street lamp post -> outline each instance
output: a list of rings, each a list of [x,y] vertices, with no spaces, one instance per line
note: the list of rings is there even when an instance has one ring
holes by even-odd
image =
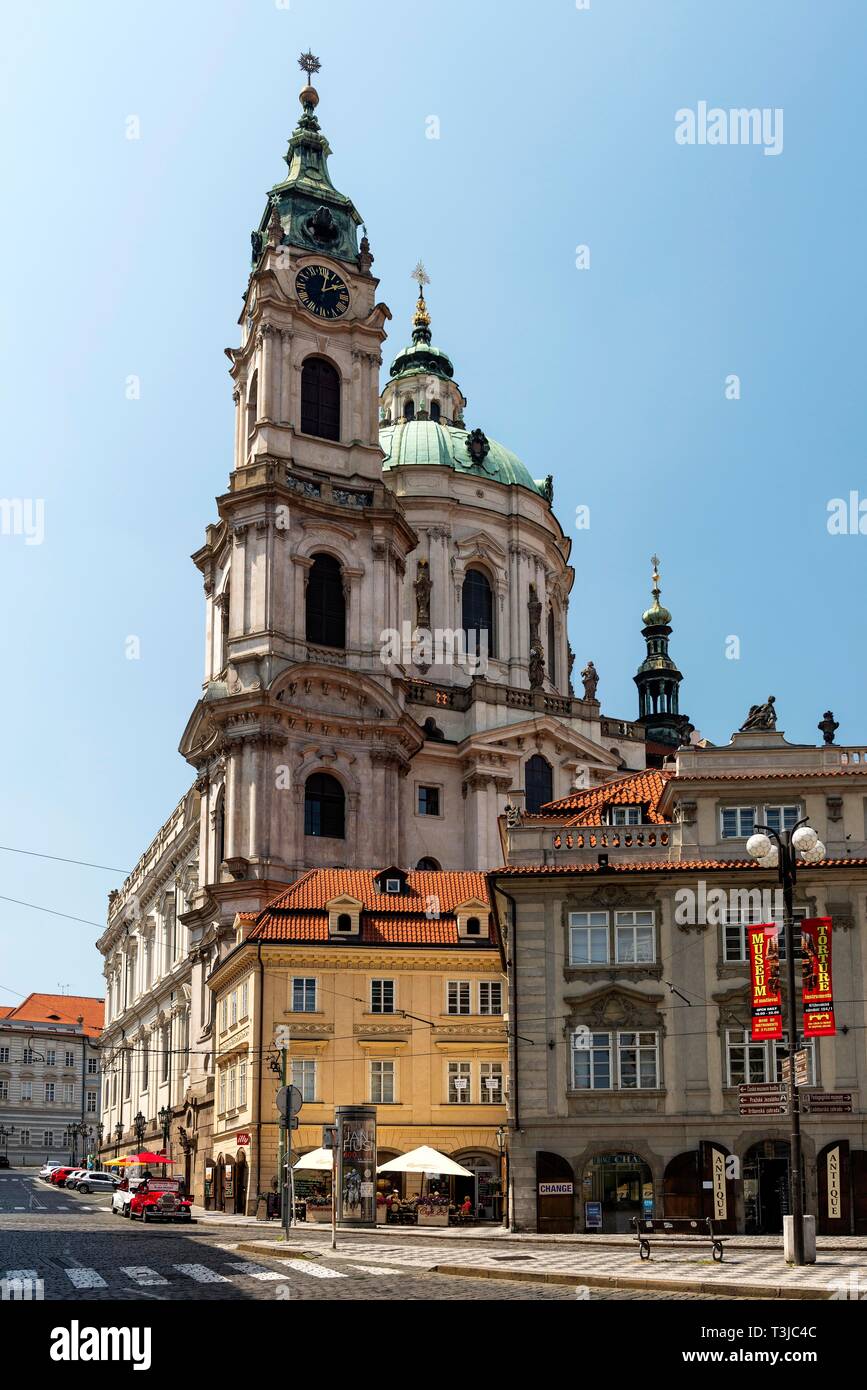
[[[96,1125],[96,1149],[97,1157],[100,1158],[104,1131],[104,1124],[100,1120]]]
[[[502,1216],[501,1221],[504,1228],[508,1228],[509,1222],[509,1184],[508,1161],[507,1130],[501,1124],[496,1131],[496,1138],[500,1160],[500,1178],[502,1201]]]
[[[124,1128],[122,1122],[118,1122],[115,1127],[114,1132],[116,1152],[115,1157],[118,1156],[120,1144],[123,1138]]]
[[[159,1110],[158,1119],[162,1129],[163,1141],[163,1153],[166,1154],[167,1160],[170,1156],[168,1150],[170,1127],[172,1116],[172,1112],[169,1107],[164,1106]],[[167,1166],[165,1162],[163,1165],[163,1176],[165,1176],[167,1171]]]
[[[138,1145],[142,1145],[147,1126],[147,1121],[140,1109],[135,1116],[133,1122],[133,1127]]]
[[[795,1054],[798,1049],[793,894],[797,877],[798,857],[806,864],[817,863],[825,857],[826,849],[804,817],[789,831],[778,832],[766,826],[759,826],[747,842],[747,851],[761,868],[777,869],[784,900],[784,937],[786,945],[787,980],[787,1021],[789,1068],[789,1107],[791,1123],[790,1194],[793,1223],[793,1262],[796,1267],[805,1265],[803,1215],[802,1160],[800,1117],[795,1084]]]

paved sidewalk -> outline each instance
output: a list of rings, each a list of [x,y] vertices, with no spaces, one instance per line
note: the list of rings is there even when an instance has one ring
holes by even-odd
[[[780,1242],[776,1247],[728,1241],[723,1263],[714,1263],[709,1250],[659,1248],[648,1263],[640,1260],[633,1242],[631,1249],[598,1242],[590,1249],[589,1239],[571,1238],[571,1245],[551,1247],[536,1237],[523,1237],[520,1250],[511,1240],[499,1250],[493,1243],[485,1245],[463,1232],[446,1244],[440,1239],[382,1240],[374,1230],[361,1234],[338,1233],[338,1252],[328,1258],[358,1260],[409,1270],[425,1270],[445,1274],[616,1289],[640,1289],[768,1299],[867,1299],[867,1243],[858,1241],[859,1248],[818,1250],[817,1264],[796,1269],[784,1266]],[[330,1245],[330,1232],[301,1226],[293,1230],[287,1243],[269,1236],[242,1242],[240,1249],[257,1255],[291,1259],[320,1256]]]

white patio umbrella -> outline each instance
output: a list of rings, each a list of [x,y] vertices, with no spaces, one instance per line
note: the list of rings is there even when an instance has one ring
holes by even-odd
[[[320,1147],[300,1157],[293,1165],[293,1170],[306,1171],[326,1171],[331,1173],[333,1165],[332,1150]]]
[[[473,1177],[471,1172],[440,1152],[431,1147],[423,1145],[376,1168],[378,1173],[396,1172]]]

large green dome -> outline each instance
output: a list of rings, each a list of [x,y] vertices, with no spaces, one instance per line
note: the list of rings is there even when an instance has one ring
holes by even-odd
[[[487,451],[482,458],[476,459],[469,453],[468,442],[471,433],[465,429],[435,421],[414,419],[380,427],[380,443],[385,456],[382,467],[386,470],[400,466],[444,465],[463,473],[509,485],[517,484],[545,497],[543,484],[533,480],[525,466],[518,457],[495,440],[486,439]]]

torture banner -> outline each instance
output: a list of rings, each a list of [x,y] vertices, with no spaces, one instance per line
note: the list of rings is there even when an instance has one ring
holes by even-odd
[[[750,925],[748,929],[752,992],[752,1040],[759,1041],[778,1039],[782,1038],[782,1017],[780,984],[779,927],[771,924]]]
[[[832,919],[826,918],[806,919],[801,923],[802,943],[802,963],[804,1026],[804,1037],[831,1036],[836,1032],[832,988],[832,956],[831,941]]]

